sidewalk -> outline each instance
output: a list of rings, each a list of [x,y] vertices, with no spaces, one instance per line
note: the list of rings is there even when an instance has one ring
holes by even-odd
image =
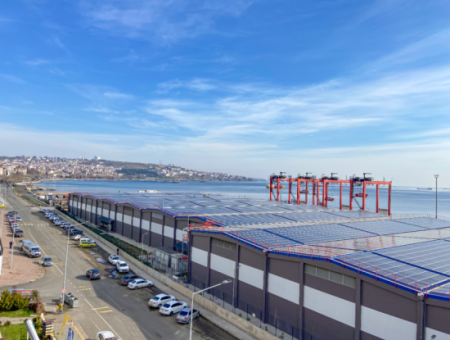
[[[1,232],[1,240],[3,247],[3,252],[2,269],[0,279],[0,286],[9,285],[21,284],[39,279],[45,271],[38,263],[39,259],[30,259],[19,251],[18,246],[19,239],[17,237],[14,241],[13,262],[13,267],[11,268],[11,256],[10,242],[14,240],[9,226],[9,222],[4,213],[4,209],[2,209],[2,213],[0,213],[0,218],[2,218],[3,224]]]

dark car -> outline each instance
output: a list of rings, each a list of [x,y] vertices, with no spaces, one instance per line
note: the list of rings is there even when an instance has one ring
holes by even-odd
[[[98,269],[91,269],[86,272],[86,278],[87,276],[90,280],[95,279],[101,279],[101,275]]]
[[[79,235],[83,235],[83,231],[78,229],[72,229],[68,231],[71,236]]]
[[[141,279],[143,278],[139,276],[134,274],[130,274],[123,276],[119,281],[119,283],[122,285],[127,286],[130,281],[137,279]]]

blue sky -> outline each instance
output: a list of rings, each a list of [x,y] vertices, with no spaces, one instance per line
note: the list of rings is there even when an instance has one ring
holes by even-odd
[[[173,163],[192,168],[267,178],[272,172],[285,171],[293,175],[310,171],[318,174],[336,172],[341,176],[371,172],[380,180],[384,175],[398,185],[432,185],[435,173],[441,173],[441,183],[450,187],[450,3],[446,1],[347,1],[343,0],[325,1],[282,0],[276,1],[219,0],[197,1],[175,0],[117,0],[65,1],[25,0],[4,2],[0,16],[0,139],[3,155],[48,155],[73,157],[98,155],[105,159]]]

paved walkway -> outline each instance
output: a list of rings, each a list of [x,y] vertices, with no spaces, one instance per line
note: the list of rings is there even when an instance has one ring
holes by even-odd
[[[11,255],[10,243],[13,239],[12,234],[6,214],[5,209],[0,209],[0,218],[2,219],[3,225],[1,232],[1,240],[3,247],[3,252],[2,271],[0,277],[0,286],[18,284],[35,280],[41,277],[45,271],[38,263],[40,258],[32,259],[22,254],[18,248],[18,243],[20,239],[16,238],[14,241],[14,246],[15,244],[13,255]],[[11,256],[13,256],[13,265],[11,269]],[[26,232],[24,237],[26,240]]]

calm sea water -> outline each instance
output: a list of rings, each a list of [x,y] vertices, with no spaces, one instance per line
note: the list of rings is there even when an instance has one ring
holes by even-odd
[[[269,199],[269,190],[265,188],[270,182],[208,182],[204,183],[196,182],[167,183],[151,182],[129,181],[112,182],[106,181],[83,181],[73,180],[71,181],[51,181],[43,182],[37,186],[44,187],[55,188],[57,192],[78,191],[88,191],[92,192],[96,191],[129,192],[138,192],[138,190],[181,191],[196,191],[208,193],[219,193],[237,196],[243,196],[264,199]],[[392,187],[392,213],[406,213],[435,214],[436,200],[436,194],[434,190],[430,191],[423,191],[410,187]],[[450,217],[450,190],[438,189],[438,214],[444,216]],[[368,197],[366,202],[368,210],[375,210],[375,187],[368,186],[367,191]],[[329,202],[328,207],[338,207],[339,186],[329,185],[329,196],[335,198],[335,202]],[[387,189],[380,189],[380,208],[387,209]],[[343,191],[344,200],[343,204],[348,205],[348,188],[344,186]],[[287,200],[288,196],[287,189],[282,191],[281,200]],[[354,209],[358,205],[354,202]],[[311,202],[311,196],[307,199]],[[304,194],[301,199],[304,200]]]

